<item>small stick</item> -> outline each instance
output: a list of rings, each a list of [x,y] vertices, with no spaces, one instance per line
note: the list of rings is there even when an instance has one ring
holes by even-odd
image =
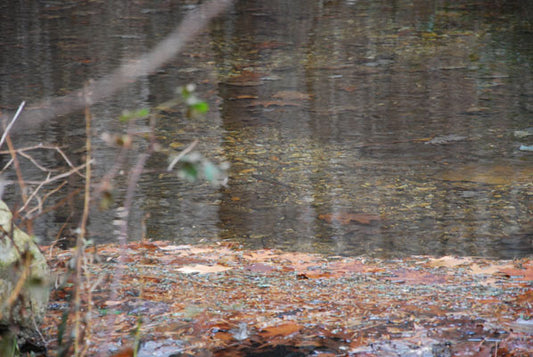
[[[13,118],[6,128],[2,137],[0,140],[0,147],[2,146],[10,130],[19,116],[21,112],[24,107],[26,102],[25,101],[21,101],[23,102],[19,105],[18,109]]]
[[[169,166],[168,165],[167,171],[170,172],[179,161],[182,158],[187,154],[194,149],[194,148],[198,143],[198,139],[195,139],[193,142],[178,155],[174,158]]]
[[[80,170],[94,162],[94,159],[90,159],[85,163],[77,167],[75,167],[67,172],[57,175],[53,177],[49,177],[50,175],[43,181],[40,181],[38,186],[36,190],[34,190],[34,191],[29,198],[25,200],[25,203],[23,207],[18,210],[18,212],[22,212],[22,210],[26,208],[30,199],[33,198],[40,189],[43,186],[51,183],[58,180],[62,179],[71,175],[74,173],[79,173]]]

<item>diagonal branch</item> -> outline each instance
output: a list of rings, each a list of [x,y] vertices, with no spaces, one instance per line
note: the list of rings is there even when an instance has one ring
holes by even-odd
[[[91,105],[107,98],[136,80],[153,72],[180,52],[184,46],[205,29],[210,20],[222,13],[234,0],[211,0],[190,13],[175,29],[150,52],[143,55],[132,61],[126,61],[112,73],[105,77],[90,83],[85,91],[81,89],[62,97],[45,99],[33,106],[40,109],[27,110],[21,114],[15,130],[20,130],[30,125],[34,126],[47,121],[57,116],[65,115]]]

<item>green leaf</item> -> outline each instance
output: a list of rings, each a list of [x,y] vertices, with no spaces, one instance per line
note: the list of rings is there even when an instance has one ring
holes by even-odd
[[[187,162],[186,162],[182,164],[178,170],[178,175],[181,177],[190,181],[194,181],[197,180],[199,174],[198,171],[197,165],[193,163]]]
[[[132,119],[140,118],[148,116],[150,112],[148,108],[143,108],[136,111],[124,111],[122,114],[118,119],[122,122],[126,122]]]
[[[209,106],[207,102],[204,101],[200,101],[190,105],[190,108],[194,110],[199,113],[205,113],[209,110]]]
[[[211,182],[209,183],[214,183],[220,175],[220,171],[217,166],[216,166],[210,162],[205,162],[203,166],[203,174],[207,181]]]

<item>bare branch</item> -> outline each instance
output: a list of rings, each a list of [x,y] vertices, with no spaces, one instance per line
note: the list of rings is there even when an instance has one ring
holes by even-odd
[[[151,51],[132,61],[128,60],[108,76],[92,82],[85,91],[81,89],[62,97],[45,99],[32,107],[40,109],[26,110],[18,122],[17,131],[31,125],[38,125],[55,117],[68,114],[108,98],[119,90],[132,83],[139,78],[152,73],[182,50],[184,46],[205,29],[210,20],[222,13],[234,0],[211,0],[190,13],[175,30],[171,33]]]
[[[169,171],[170,172],[179,161],[182,158],[187,154],[194,149],[194,148],[198,143],[198,139],[195,139],[189,146],[182,151],[181,150],[180,154],[175,157],[169,165],[167,169],[167,171]]]
[[[6,128],[0,140],[0,147],[2,146],[10,130],[19,116],[21,112],[25,105],[25,101],[24,101],[19,105],[18,109],[13,118]]]
[[[69,176],[75,173],[79,173],[79,171],[85,167],[93,162],[93,160],[92,160],[87,163],[85,163],[77,167],[75,167],[67,172],[60,174],[50,178],[50,177],[43,181],[39,182],[39,185],[37,189],[31,194],[30,198],[26,199],[25,202],[24,206],[21,207],[18,211],[18,212],[22,212],[27,206],[31,198],[35,196],[40,188],[45,185]]]

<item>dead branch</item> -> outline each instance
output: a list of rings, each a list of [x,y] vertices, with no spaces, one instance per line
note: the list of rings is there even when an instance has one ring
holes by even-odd
[[[23,101],[19,106],[13,118],[7,126],[0,140],[0,147],[1,147],[6,139],[9,132],[13,126],[16,120],[18,119],[21,112],[25,105],[25,101]]]
[[[46,168],[41,165],[30,155],[25,152],[32,150],[39,150],[43,149],[54,150],[58,152],[70,168],[74,169],[75,167],[64,152],[63,152],[59,146],[45,145],[40,144],[32,146],[18,149],[14,149],[14,152],[20,155],[28,160],[34,164],[38,168],[42,171],[50,172],[58,170],[56,169],[52,169]],[[11,159],[0,171],[1,172],[5,171],[13,162]],[[8,154],[11,152],[7,150],[2,150],[4,151],[0,151],[0,154]],[[81,177],[85,177],[82,173],[78,172],[74,172]]]
[[[19,131],[30,125],[35,126],[43,123],[55,117],[65,115],[106,99],[121,89],[131,84],[139,78],[150,74],[167,62],[182,50],[184,46],[204,30],[211,19],[220,15],[234,0],[213,0],[203,4],[198,8],[190,13],[175,29],[150,52],[143,55],[132,61],[125,61],[113,72],[108,76],[90,83],[86,90],[81,89],[62,97],[44,99],[31,107],[36,109],[28,110],[21,114],[16,126],[11,131]],[[86,97],[85,93],[90,93]]]

